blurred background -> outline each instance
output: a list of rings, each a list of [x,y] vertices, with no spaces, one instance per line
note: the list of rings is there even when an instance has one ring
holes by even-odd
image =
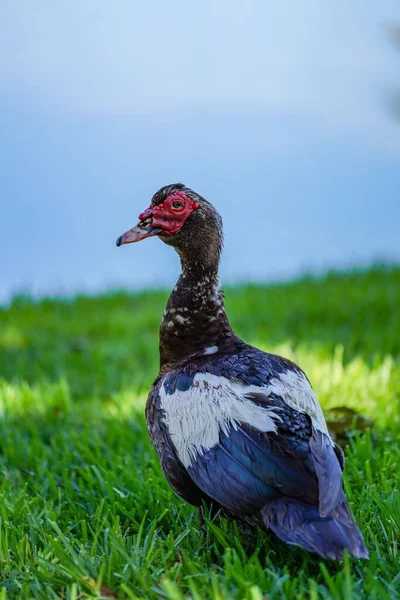
[[[121,249],[114,247],[117,236],[136,223],[138,213],[148,205],[152,195],[161,185],[181,181],[214,202],[224,219],[226,242],[221,276],[226,283],[286,278],[306,272],[400,260],[400,117],[396,119],[395,99],[400,87],[400,53],[393,32],[400,22],[400,3],[396,0],[366,3],[361,0],[299,3],[287,0],[279,2],[222,0],[198,2],[70,1],[66,2],[3,0],[0,6],[0,125],[1,129],[0,164],[1,231],[0,240],[0,303],[17,293],[62,295],[115,288],[171,285],[180,269],[175,253],[156,240]]]

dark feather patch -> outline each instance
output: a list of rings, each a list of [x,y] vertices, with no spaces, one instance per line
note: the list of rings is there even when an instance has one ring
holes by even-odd
[[[198,457],[188,469],[189,475],[204,492],[239,515],[251,514],[260,509],[269,501],[284,494],[303,499],[306,503],[318,503],[318,489],[316,477],[309,472],[299,457],[295,453],[286,439],[274,433],[265,434],[243,424],[236,429],[232,427],[227,435],[221,432],[219,444]],[[309,453],[306,443],[303,451],[305,456]]]
[[[186,391],[190,388],[193,383],[194,377],[194,373],[187,373],[180,371],[175,371],[170,374],[164,379],[164,387],[167,394],[172,395],[177,390],[182,391]]]
[[[352,516],[347,503],[344,499],[330,516],[321,517],[318,512],[318,508],[309,506],[290,498],[283,497],[266,505],[261,514],[262,524],[273,531],[282,541],[300,546],[311,552],[315,552],[326,558],[335,559],[342,559],[345,548],[356,558],[368,558],[368,552],[364,544],[361,533]]]
[[[310,447],[316,474],[318,479],[319,489],[319,511],[321,516],[325,516],[330,514],[344,497],[341,468],[333,446],[328,436],[318,431],[313,428],[313,434],[310,440]]]

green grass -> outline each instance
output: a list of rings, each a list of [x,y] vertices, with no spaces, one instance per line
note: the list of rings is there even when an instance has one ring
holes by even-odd
[[[45,300],[38,303],[23,297],[16,298],[9,308],[0,309],[0,534],[0,600],[7,598],[95,598],[110,595],[120,598],[158,598],[206,600],[321,599],[325,598],[390,600],[400,597],[400,441],[399,430],[400,384],[400,269],[374,269],[366,272],[305,279],[283,285],[239,287],[226,290],[228,312],[238,333],[249,342],[296,360],[306,370],[324,407],[348,405],[375,421],[371,431],[351,436],[344,481],[353,512],[363,531],[371,557],[369,561],[345,560],[342,564],[326,561],[257,532],[239,530],[238,526],[217,516],[204,536],[199,529],[195,510],[176,497],[165,481],[147,435],[143,412],[145,399],[158,365],[158,326],[168,293],[116,294],[72,300]]]

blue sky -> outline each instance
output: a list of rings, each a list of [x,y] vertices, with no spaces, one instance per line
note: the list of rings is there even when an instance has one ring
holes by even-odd
[[[7,0],[0,4],[0,187],[2,210],[0,245],[0,301],[18,290],[52,294],[99,290],[112,286],[169,285],[178,274],[178,263],[171,250],[156,240],[118,250],[114,246],[115,237],[132,225],[158,186],[181,180],[215,202],[224,219],[226,236],[222,274],[224,281],[259,280],[292,276],[305,270],[320,271],[328,267],[361,264],[385,257],[400,260],[398,225],[400,221],[400,125],[387,108],[400,79],[400,55],[390,38],[390,27],[400,22],[400,4],[397,0],[372,3],[358,1],[248,2],[225,1],[203,2],[64,1],[58,2]]]

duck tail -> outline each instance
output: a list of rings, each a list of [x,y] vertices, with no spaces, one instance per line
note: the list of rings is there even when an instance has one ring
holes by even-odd
[[[344,550],[347,549],[350,554],[357,558],[369,558],[368,552],[365,546],[362,535],[352,516],[348,503],[344,499],[327,517],[320,517],[317,507],[307,505],[290,498],[284,497],[270,503],[261,510],[262,525],[271,530],[284,542],[297,545],[309,551],[317,553],[323,557],[338,560],[342,559]]]

